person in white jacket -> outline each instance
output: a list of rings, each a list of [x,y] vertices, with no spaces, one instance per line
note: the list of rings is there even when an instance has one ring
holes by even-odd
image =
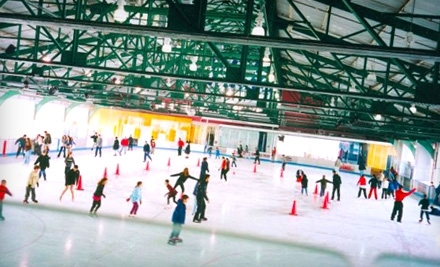
[[[36,201],[35,187],[38,187],[39,184],[38,183],[39,179],[38,174],[40,168],[39,166],[35,166],[34,165],[33,170],[29,175],[29,177],[27,182],[25,198],[23,202],[23,203],[27,204],[29,203],[28,200],[30,194],[31,194],[31,198],[34,203],[38,203],[37,199]]]
[[[388,191],[389,183],[388,178],[384,178],[382,182],[382,192],[381,199],[387,199],[388,197],[388,193],[389,195]]]

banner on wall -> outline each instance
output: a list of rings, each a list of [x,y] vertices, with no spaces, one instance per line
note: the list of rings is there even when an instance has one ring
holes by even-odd
[[[384,170],[386,169],[387,159],[388,157],[389,147],[387,146],[372,144],[370,144],[368,153],[367,162],[367,166],[377,169]]]

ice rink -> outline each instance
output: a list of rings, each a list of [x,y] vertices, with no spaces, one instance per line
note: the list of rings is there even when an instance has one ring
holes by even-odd
[[[327,209],[322,209],[323,199],[314,194],[315,182],[324,174],[331,181],[332,170],[291,165],[287,165],[282,178],[280,174],[280,163],[264,161],[254,169],[253,159],[237,159],[238,168],[232,168],[228,174],[228,182],[220,181],[220,159],[208,158],[211,179],[208,188],[207,220],[199,224],[191,222],[194,198],[192,194],[195,181],[189,180],[185,183],[186,191],[190,198],[187,204],[186,221],[181,236],[184,242],[175,246],[166,244],[171,228],[171,217],[174,207],[166,208],[164,179],[170,179],[172,186],[177,179],[168,175],[182,171],[184,167],[189,167],[191,175],[198,177],[200,172],[198,162],[205,155],[193,152],[188,159],[173,150],[157,150],[146,168],[141,147],[120,156],[114,156],[110,149],[103,150],[103,158],[95,157],[91,150],[73,151],[74,157],[81,170],[84,191],[75,190],[74,202],[68,190],[60,202],[59,197],[64,187],[64,160],[51,151],[51,166],[47,171],[48,177],[47,181],[40,180],[40,184],[36,191],[39,204],[23,204],[26,182],[36,157],[32,156],[30,165],[24,165],[22,158],[8,157],[0,159],[0,179],[6,179],[14,197],[6,196],[2,213],[7,220],[0,222],[0,266],[163,266],[384,266],[440,266],[440,217],[431,216],[431,226],[425,222],[418,224],[420,209],[418,205],[419,197],[413,195],[404,200],[403,224],[389,220],[393,204],[393,199],[381,200],[357,198],[357,185],[358,175],[342,173],[341,201],[331,201]],[[104,190],[105,196],[97,216],[89,216],[89,211],[97,181],[102,177],[106,167],[109,181]],[[127,217],[132,205],[126,201],[137,181],[143,181],[143,202],[139,209],[137,217]],[[300,195],[300,185],[295,182],[295,171],[303,168],[309,179],[308,196]],[[295,201],[297,217],[289,214]],[[117,164],[120,174],[115,175]]]

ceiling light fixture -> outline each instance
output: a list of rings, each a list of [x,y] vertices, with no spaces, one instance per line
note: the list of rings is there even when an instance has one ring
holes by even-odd
[[[193,72],[197,71],[198,66],[197,66],[196,62],[197,64],[198,57],[196,56],[192,56],[190,60],[191,60],[191,64],[189,66],[190,71],[194,71]]]
[[[268,81],[270,82],[274,82],[275,80],[275,76],[273,70],[271,70],[268,76]]]
[[[374,82],[376,82],[376,76],[374,72],[370,72],[367,77],[366,79],[369,81]]]
[[[228,88],[227,92],[226,90],[226,96],[230,96],[228,97],[233,96],[234,93],[232,89],[231,88]]]
[[[374,117],[375,120],[381,120],[382,118],[381,114],[375,114]]]
[[[413,103],[410,108],[409,108],[412,113],[416,113],[417,111],[417,109],[415,105]]]
[[[122,22],[124,22],[128,17],[128,13],[124,10],[125,0],[119,0],[118,2],[118,6],[113,15],[115,21]]]
[[[269,48],[265,48],[264,55],[264,56],[262,60],[263,64],[262,62],[263,67],[267,67],[270,66],[271,62],[270,56],[270,52]]]
[[[264,21],[263,13],[260,11],[257,16],[257,17],[255,21],[256,24],[252,31],[251,35],[261,36],[265,36],[265,29],[263,27],[263,19]]]
[[[162,48],[162,52],[167,53],[173,52],[172,51],[171,39],[169,38],[164,38]]]
[[[115,76],[112,80],[114,84],[119,85],[121,84],[121,79],[116,77]]]
[[[43,55],[42,60],[42,61],[47,62],[51,62],[52,59],[51,59],[50,55],[46,54],[47,55]]]

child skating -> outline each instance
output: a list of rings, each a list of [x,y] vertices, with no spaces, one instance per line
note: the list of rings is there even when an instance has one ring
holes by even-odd
[[[142,181],[138,181],[132,193],[129,198],[126,199],[127,202],[131,201],[133,204],[132,208],[130,212],[129,217],[133,217],[136,216],[139,205],[143,204],[142,203]]]
[[[101,197],[106,197],[103,191],[108,179],[107,178],[103,178],[98,182],[97,187],[93,195],[93,201],[92,206],[90,210],[90,214],[96,214],[101,205]]]
[[[418,206],[421,206],[420,218],[419,222],[420,224],[423,220],[423,214],[425,214],[428,224],[430,224],[429,209],[430,203],[428,197],[427,199],[427,194],[424,194],[423,197],[418,204]]]
[[[172,224],[173,222],[172,230],[167,244],[174,245],[178,242],[180,242],[184,241],[179,237],[182,229],[182,225],[185,223],[186,211],[186,203],[188,198],[190,198],[186,195],[183,195],[181,199],[178,200],[177,205],[173,213],[172,218]]]
[[[26,204],[30,203],[28,201],[29,196],[31,195],[31,198],[34,203],[38,203],[38,201],[36,199],[35,187],[39,186],[38,185],[39,177],[38,179],[38,174],[40,167],[37,165],[33,167],[33,171],[29,174],[29,177],[27,183],[26,189],[25,198],[22,202]]]
[[[168,179],[166,179],[165,182],[166,188],[167,186],[168,192],[164,195],[167,196],[167,206],[164,208],[169,208],[170,200],[170,198],[172,198],[174,203],[178,204],[175,198],[177,194],[177,190],[173,188],[170,184]]]
[[[12,196],[12,194],[9,190],[6,185],[8,185],[7,184],[6,180],[1,180],[0,189],[0,221],[4,221],[6,219],[3,216],[2,212],[3,208],[3,201],[5,197],[5,194],[9,194],[7,195]]]

